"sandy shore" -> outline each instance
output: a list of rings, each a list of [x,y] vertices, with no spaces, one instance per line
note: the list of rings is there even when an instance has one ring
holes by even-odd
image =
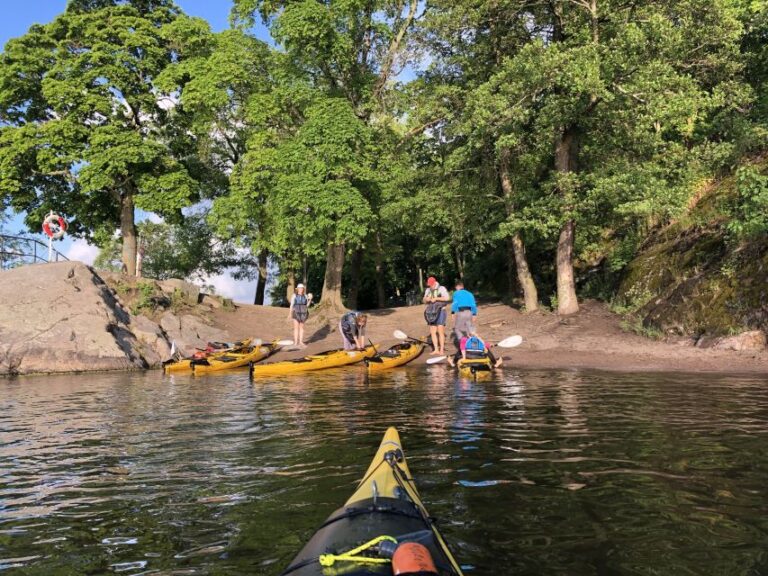
[[[623,330],[621,317],[609,311],[605,305],[586,301],[578,314],[564,318],[548,312],[524,313],[500,303],[481,305],[478,316],[479,334],[487,340],[497,341],[516,333],[524,337],[524,344],[503,353],[506,368],[557,369],[594,369],[614,371],[670,372],[768,373],[768,351],[744,352],[696,348],[691,340],[657,341]],[[214,315],[215,325],[228,331],[233,338],[255,336],[267,340],[277,338],[292,338],[292,326],[287,309],[244,305],[239,305],[235,311],[217,310]],[[398,328],[415,337],[422,337],[429,333],[423,318],[423,305],[370,311],[369,336],[383,348],[397,342],[391,333]],[[280,357],[289,358],[340,347],[341,339],[337,331],[338,315],[326,317],[314,310],[306,327],[308,348],[303,351],[280,352]],[[429,355],[423,354],[413,363],[424,364]]]

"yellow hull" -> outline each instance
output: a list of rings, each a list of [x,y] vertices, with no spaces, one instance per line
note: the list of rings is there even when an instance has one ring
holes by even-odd
[[[406,364],[420,355],[424,348],[424,344],[420,342],[405,342],[390,348],[379,355],[381,362],[368,362],[368,369],[369,373],[377,373]]]
[[[252,376],[277,376],[319,370],[344,366],[359,362],[374,355],[376,349],[372,346],[368,346],[362,351],[354,351],[334,350],[293,360],[255,365],[252,370]]]
[[[485,358],[469,359],[460,359],[457,364],[459,374],[463,377],[471,378],[489,375],[493,368],[491,360],[486,357]]]
[[[223,355],[241,351],[250,346],[253,339],[249,338],[236,343],[234,347],[218,350],[209,354],[205,359],[211,359]],[[175,362],[171,363],[164,366],[165,373],[169,373],[183,371],[189,371],[193,370],[192,361],[197,359],[190,358],[186,358]]]
[[[208,364],[193,364],[193,369],[195,374],[201,374],[233,369],[247,366],[252,363],[258,362],[266,358],[281,347],[276,343],[255,347],[248,352],[238,353],[229,353],[209,358],[204,360]]]
[[[399,434],[396,428],[390,427],[386,432],[378,449],[370,465],[357,489],[347,501],[344,507],[351,507],[356,503],[364,501],[373,497],[396,498],[401,498],[400,492],[404,490],[411,501],[428,517],[425,507],[417,490],[403,451]],[[461,575],[462,571],[437,528],[433,526],[434,531],[437,541],[457,574]],[[398,458],[396,466],[392,466],[387,463],[387,455],[394,450]]]

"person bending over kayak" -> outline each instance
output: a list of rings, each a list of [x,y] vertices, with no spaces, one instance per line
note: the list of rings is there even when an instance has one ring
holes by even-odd
[[[494,368],[500,367],[503,361],[502,357],[496,358],[491,351],[490,347],[486,345],[484,341],[480,338],[473,329],[471,335],[463,337],[460,341],[459,349],[453,357],[449,356],[448,361],[452,368],[461,359],[489,358]]]
[[[347,312],[340,320],[339,328],[343,341],[344,350],[361,350],[365,348],[367,318],[367,314],[356,312]]]
[[[458,346],[462,338],[470,336],[474,329],[474,325],[477,315],[477,305],[473,294],[464,288],[464,284],[461,279],[457,279],[455,283],[455,290],[453,294],[451,309],[451,314],[453,318],[454,342]]]
[[[296,286],[295,291],[291,298],[289,310],[289,318],[293,320],[293,325],[294,329],[293,334],[293,345],[301,348],[305,348],[304,337],[304,327],[309,315],[308,309],[312,300],[312,294],[305,294],[305,285],[301,283]]]
[[[427,305],[424,312],[424,317],[430,329],[430,333],[433,346],[432,355],[445,355],[445,327],[447,315],[445,308],[450,298],[447,289],[439,284],[435,277],[429,277],[427,281],[427,289],[424,294],[423,301]]]

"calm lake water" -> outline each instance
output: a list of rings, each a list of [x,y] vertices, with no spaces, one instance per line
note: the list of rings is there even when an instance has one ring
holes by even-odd
[[[368,465],[387,425],[397,425],[422,497],[469,575],[768,575],[768,386],[764,378],[557,372],[509,372],[482,383],[460,380],[442,366],[395,371],[369,380],[357,369],[250,383],[246,373],[210,377],[164,376],[157,372],[86,375],[0,380],[0,570],[10,574],[209,574],[224,575],[279,574],[318,525],[349,496]]]

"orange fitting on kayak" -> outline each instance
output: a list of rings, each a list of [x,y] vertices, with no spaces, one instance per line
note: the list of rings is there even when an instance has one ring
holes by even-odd
[[[418,543],[412,542],[407,542],[399,545],[396,550],[392,559],[392,565],[394,576],[421,576],[438,575],[437,569],[429,551],[426,547]]]

